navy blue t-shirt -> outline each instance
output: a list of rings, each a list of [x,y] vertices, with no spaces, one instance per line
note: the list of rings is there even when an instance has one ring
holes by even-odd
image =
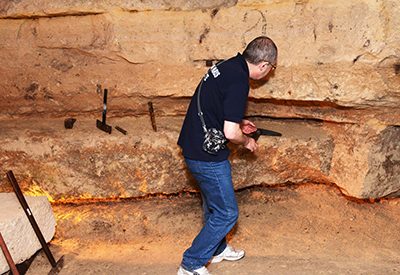
[[[216,128],[223,131],[224,121],[228,121],[241,123],[245,114],[247,98],[249,91],[249,73],[247,63],[239,52],[236,57],[231,58],[210,68],[203,78],[203,83],[201,87],[200,100],[200,106],[203,113],[205,122],[207,129],[212,128]],[[195,160],[206,161],[221,161],[227,159],[230,151],[227,147],[219,151],[218,155],[212,155],[202,150],[202,146],[204,139],[204,134],[200,118],[198,114],[197,99],[199,86],[198,86],[191,100],[181,131],[178,141],[178,145],[182,147],[182,153],[184,157]]]

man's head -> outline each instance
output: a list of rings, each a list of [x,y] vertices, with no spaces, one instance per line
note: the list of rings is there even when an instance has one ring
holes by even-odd
[[[260,79],[266,76],[271,69],[275,67],[275,65],[277,58],[277,48],[274,42],[270,38],[263,36],[256,38],[248,44],[246,48],[243,53],[243,56],[249,65],[250,73],[250,78],[255,79]]]
[[[269,62],[273,65],[277,59],[277,48],[274,42],[270,38],[263,36],[261,36],[256,38],[248,44],[246,48],[243,53],[243,57],[250,63],[254,65],[257,65],[262,62]]]

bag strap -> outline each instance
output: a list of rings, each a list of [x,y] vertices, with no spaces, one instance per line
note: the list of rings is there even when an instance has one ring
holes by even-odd
[[[198,97],[197,98],[198,114],[199,116],[202,124],[203,132],[206,133],[207,133],[207,128],[204,120],[203,113],[201,110],[200,103],[200,95],[201,89],[203,82],[204,76],[203,79],[202,79],[200,84],[199,85]]]
[[[203,77],[199,85],[198,95],[197,99],[198,113],[199,116],[202,124],[203,131],[206,135],[207,131],[207,128],[204,120],[203,113],[201,110],[200,101],[200,95],[201,89],[204,79],[204,77]],[[226,61],[228,60],[226,59],[224,60],[223,60],[214,65],[216,67]],[[211,68],[207,71],[207,75],[209,73],[212,68]]]

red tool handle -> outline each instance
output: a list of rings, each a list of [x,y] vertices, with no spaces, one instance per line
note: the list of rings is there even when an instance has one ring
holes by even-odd
[[[8,250],[4,240],[0,232],[0,245],[2,249],[9,266],[11,270],[13,275],[19,275],[19,273]]]

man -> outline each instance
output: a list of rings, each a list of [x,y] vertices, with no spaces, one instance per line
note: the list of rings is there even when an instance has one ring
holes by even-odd
[[[225,146],[216,154],[211,154],[203,150],[204,132],[198,109],[199,103],[206,127],[220,129],[229,141],[235,144],[243,146],[252,152],[258,148],[255,140],[245,135],[253,132],[257,129],[253,123],[243,119],[249,90],[249,78],[256,80],[262,79],[274,68],[277,57],[277,49],[273,41],[267,37],[258,37],[248,44],[242,56],[239,52],[236,57],[231,58],[213,66],[206,74],[197,88],[189,106],[181,131],[178,142],[188,168],[200,186],[203,203],[204,226],[193,242],[191,247],[184,252],[178,275],[211,275],[205,266],[212,258],[211,263],[216,263],[224,260],[233,261],[241,259],[245,254],[243,250],[234,250],[231,246],[227,245],[225,237],[237,221],[239,212],[232,181],[230,164],[228,159],[229,149]],[[200,96],[198,104],[198,95],[200,91]]]

